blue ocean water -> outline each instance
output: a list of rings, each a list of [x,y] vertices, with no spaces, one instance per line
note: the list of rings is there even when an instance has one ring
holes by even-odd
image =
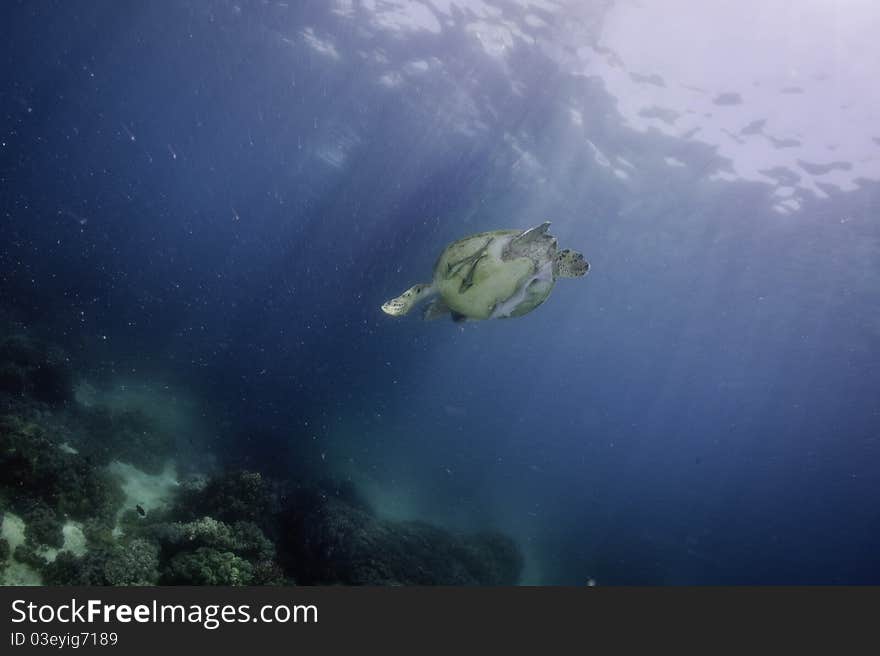
[[[454,531],[498,530],[514,539],[525,558],[520,582],[530,584],[731,584],[880,583],[880,222],[880,128],[873,122],[880,96],[862,81],[878,55],[855,46],[877,9],[804,6],[753,19],[754,48],[731,33],[721,7],[691,14],[676,2],[662,9],[663,25],[634,3],[528,1],[292,2],[13,2],[0,9],[5,34],[0,63],[0,319],[65,348],[78,376],[109,397],[139,391],[158,414],[185,407],[188,425],[175,425],[178,468],[240,467],[288,482],[329,478],[349,481],[383,519],[418,519]],[[584,279],[559,280],[546,304],[517,319],[456,322],[384,315],[380,304],[418,282],[430,282],[433,263],[446,244],[474,232],[535,226],[547,219],[561,246],[584,252],[592,267]],[[849,40],[822,33],[824,10]],[[798,53],[819,51],[826,58],[797,61]]]

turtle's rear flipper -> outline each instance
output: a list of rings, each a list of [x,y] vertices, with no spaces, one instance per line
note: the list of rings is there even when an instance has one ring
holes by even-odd
[[[426,307],[423,312],[423,320],[430,321],[442,318],[449,317],[451,310],[442,299],[438,297],[431,301]]]

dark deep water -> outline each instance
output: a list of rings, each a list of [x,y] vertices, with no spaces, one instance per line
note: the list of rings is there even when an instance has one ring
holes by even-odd
[[[809,152],[811,133],[767,137],[774,115],[745,114],[731,147],[766,144],[740,161],[703,132],[669,131],[688,119],[685,106],[639,130],[592,61],[613,61],[602,35],[618,9],[617,3],[439,2],[435,3],[291,2],[15,3],[0,8],[5,35],[0,56],[0,320],[59,344],[68,352],[78,375],[108,389],[147,388],[189,408],[201,426],[183,441],[179,467],[242,466],[280,478],[349,478],[382,517],[420,519],[455,530],[497,529],[515,538],[526,557],[523,583],[607,584],[880,583],[880,172],[880,132],[802,100],[828,129],[856,134],[821,161]],[[429,281],[434,260],[446,243],[473,232],[534,225],[549,219],[561,245],[583,251],[593,268],[585,279],[559,281],[546,304],[521,319],[457,324],[385,316],[378,306],[416,282]],[[692,111],[707,126],[724,113],[749,109],[751,89],[719,79],[714,103],[712,112]],[[643,81],[654,70],[628,69],[626,58],[606,70],[624,72],[641,93],[681,86],[669,79]],[[865,54],[843,49],[822,72],[846,82]],[[862,101],[870,107],[880,99],[868,88]],[[791,188],[799,202],[779,210]],[[529,37],[497,36],[505,26]]]

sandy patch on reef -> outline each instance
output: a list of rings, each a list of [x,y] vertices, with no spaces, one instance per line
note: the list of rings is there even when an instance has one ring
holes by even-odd
[[[72,553],[76,556],[81,556],[85,554],[87,550],[85,536],[82,530],[82,524],[69,520],[62,526],[63,542],[61,549],[51,547],[41,546],[36,550],[38,554],[42,556],[49,562],[53,562],[61,551],[68,551]]]
[[[80,523],[71,521],[64,523],[63,530],[64,541],[61,551],[69,551],[76,556],[81,556],[85,554],[87,550],[86,543],[86,539]]]
[[[179,484],[175,464],[169,461],[162,472],[156,475],[151,475],[144,472],[130,464],[114,460],[107,468],[110,474],[118,478],[125,498],[118,514],[120,517],[125,511],[134,510],[139,505],[147,512],[164,508],[168,506]],[[118,527],[114,532],[118,534]]]
[[[25,543],[25,536],[26,524],[22,518],[10,512],[5,512],[0,531],[0,536],[9,543],[10,553],[5,570],[0,575],[0,584],[8,586],[31,586],[42,585],[42,580],[40,574],[30,566],[15,560],[11,555],[18,546]],[[64,541],[61,548],[41,547],[37,549],[37,553],[52,563],[61,551],[69,551],[78,556],[84,555],[86,551],[86,541],[80,523],[68,520],[63,526],[62,530]]]
[[[15,560],[11,555],[17,546],[25,543],[25,523],[21,518],[7,511],[4,515],[2,526],[0,526],[0,537],[8,541],[10,554],[6,567],[2,574],[2,585],[13,586],[41,585],[42,581],[39,573],[29,566]]]
[[[179,484],[174,463],[170,461],[159,475],[150,475],[127,463],[113,461],[107,468],[108,472],[119,479],[125,499],[118,512],[117,519],[126,511],[134,510],[138,504],[147,512],[163,508],[169,504]],[[30,566],[19,562],[11,556],[17,546],[25,543],[26,522],[12,512],[5,512],[0,527],[0,536],[9,543],[10,554],[6,566],[0,574],[0,585],[13,586],[34,586],[43,585],[40,573]],[[87,552],[86,540],[80,522],[66,521],[62,528],[64,542],[60,549],[42,546],[36,549],[37,553],[51,563],[61,551],[69,551],[79,557]],[[113,534],[119,536],[123,533],[117,524]]]

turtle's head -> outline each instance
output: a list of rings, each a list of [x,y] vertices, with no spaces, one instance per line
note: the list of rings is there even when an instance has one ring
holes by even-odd
[[[401,316],[406,314],[420,301],[430,295],[431,288],[431,284],[417,284],[407,290],[402,295],[385,302],[381,307],[382,311],[392,316]]]
[[[584,276],[589,270],[590,266],[581,253],[569,249],[565,249],[558,252],[555,258],[554,265],[554,275],[558,278],[571,278]]]

